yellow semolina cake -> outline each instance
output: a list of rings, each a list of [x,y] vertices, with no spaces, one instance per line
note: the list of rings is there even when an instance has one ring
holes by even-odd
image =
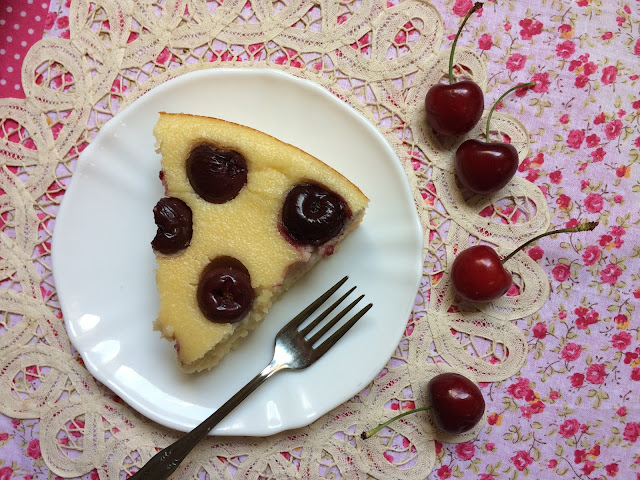
[[[158,229],[152,245],[157,261],[156,280],[161,306],[153,327],[165,338],[175,343],[179,364],[186,373],[214,368],[238,341],[259,325],[278,296],[319,260],[332,254],[341,241],[362,221],[369,200],[358,188],[342,175],[316,158],[295,147],[254,129],[219,119],[183,114],[161,113],[154,132],[162,159],[160,176],[165,187],[165,196],[159,200],[153,212]]]

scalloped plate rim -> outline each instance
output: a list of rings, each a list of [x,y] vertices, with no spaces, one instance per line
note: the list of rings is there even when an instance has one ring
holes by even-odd
[[[375,306],[319,363],[302,372],[287,372],[270,379],[210,432],[219,435],[264,436],[307,425],[360,392],[383,369],[399,343],[412,310],[422,275],[423,233],[408,182],[397,156],[379,131],[352,108],[315,83],[278,70],[218,68],[190,72],[174,78],[151,90],[107,122],[81,155],[57,216],[52,243],[52,262],[56,286],[69,337],[92,374],[140,413],[164,426],[184,431],[191,429],[258,372],[270,359],[274,333],[283,322],[346,272]],[[357,183],[372,201],[363,222],[334,255],[320,263],[276,303],[264,323],[213,371],[188,377],[176,368],[173,347],[150,328],[157,308],[153,269],[148,272],[152,251],[147,243],[155,231],[150,209],[163,192],[157,176],[159,156],[148,147],[154,109],[217,116],[256,128],[309,151]],[[85,243],[95,237],[96,246],[106,247],[105,235],[113,240],[126,258],[138,262],[144,273],[132,269],[117,253],[106,251],[106,261]],[[134,212],[102,210],[102,217],[94,215],[97,199],[110,199],[120,206],[118,195],[126,195]],[[195,97],[197,91],[206,97],[208,85],[224,87],[225,96],[216,98],[213,106]],[[107,229],[128,227],[134,238],[132,247]],[[330,133],[329,138],[344,142],[336,147],[314,133],[316,127]],[[95,293],[99,286],[103,295],[113,295],[128,306],[127,310]],[[138,344],[115,327],[139,333]],[[246,98],[265,103],[279,112],[253,106]],[[96,269],[106,278],[96,278],[97,284],[85,281],[85,276],[96,276]],[[137,299],[126,298],[137,288],[146,294]],[[138,322],[122,319],[139,314],[146,317]],[[247,351],[260,358],[247,360]],[[247,362],[245,369],[233,362]],[[134,363],[131,358],[133,350],[138,355]],[[117,275],[108,268],[119,267]],[[132,251],[144,258],[137,261]],[[315,110],[313,118],[304,112]],[[382,287],[378,279],[391,285]],[[362,151],[370,157],[360,158]]]

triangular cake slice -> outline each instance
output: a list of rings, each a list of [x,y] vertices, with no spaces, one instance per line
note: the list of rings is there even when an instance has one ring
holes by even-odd
[[[219,119],[183,114],[161,113],[154,132],[162,159],[161,178],[167,190],[154,209],[154,217],[159,230],[152,243],[157,261],[156,280],[160,298],[160,309],[153,327],[175,344],[180,365],[186,373],[206,370],[216,365],[240,338],[245,336],[261,322],[275,299],[319,260],[332,254],[337,246],[361,221],[369,200],[358,188],[342,175],[321,161],[299,149],[251,128]]]

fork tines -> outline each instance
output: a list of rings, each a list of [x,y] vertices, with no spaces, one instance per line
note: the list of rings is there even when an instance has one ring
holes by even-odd
[[[289,327],[297,329],[347,281],[348,276],[345,276],[296,316],[285,328]],[[319,354],[323,354],[341,338],[374,304],[369,303],[315,348]],[[314,345],[320,340],[348,313],[365,297],[361,295],[346,307],[320,327],[313,335],[306,339],[309,345]],[[301,336],[306,337],[328,317],[357,287],[353,286],[331,305],[305,326],[298,331]]]

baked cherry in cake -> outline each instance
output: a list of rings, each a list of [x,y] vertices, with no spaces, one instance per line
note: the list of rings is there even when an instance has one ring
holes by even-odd
[[[177,252],[187,247],[191,241],[192,233],[192,213],[187,204],[178,198],[166,197],[159,200],[153,210],[154,216],[154,220],[157,226],[157,232],[152,242],[153,249],[161,253],[168,254]]]
[[[347,219],[348,207],[340,196],[320,185],[303,183],[293,187],[287,194],[284,201],[282,212],[282,223],[285,233],[295,242],[306,245],[320,245],[337,236],[344,226]]]
[[[214,367],[234,345],[262,321],[274,301],[319,260],[332,254],[341,241],[361,223],[369,199],[345,177],[308,153],[256,130],[219,119],[182,114],[161,113],[154,130],[161,156],[161,174],[166,196],[159,200],[154,211],[158,232],[152,243],[157,262],[156,279],[160,300],[160,307],[154,326],[169,341],[175,342],[180,366],[187,373]]]
[[[186,166],[187,174],[190,183],[196,193],[205,200],[212,203],[224,203],[236,197],[247,181],[247,166],[246,161],[242,155],[232,150],[219,149],[215,145],[206,143],[193,148],[187,158]]]
[[[235,323],[241,321],[248,313],[253,303],[255,296],[251,283],[249,272],[238,260],[227,257],[221,257],[213,260],[204,270],[198,283],[197,300],[201,311],[208,320],[219,323]]]

